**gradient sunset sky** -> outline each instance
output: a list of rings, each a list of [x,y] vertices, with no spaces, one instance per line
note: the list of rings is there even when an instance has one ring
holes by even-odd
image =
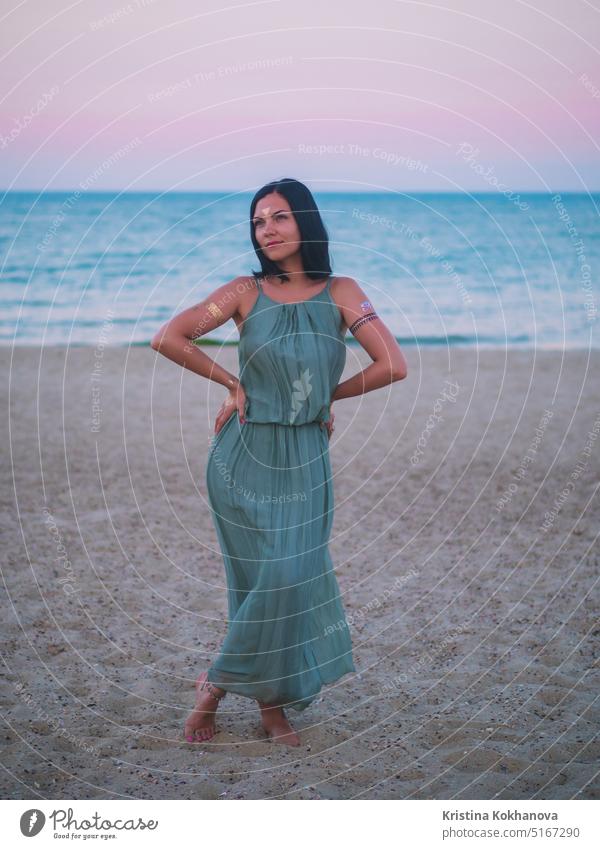
[[[0,109],[0,183],[4,190],[72,190],[83,183],[94,190],[167,191],[252,190],[270,179],[291,175],[318,190],[361,191],[493,191],[498,183],[514,191],[598,191],[600,187],[600,8],[584,0],[550,0],[493,2],[470,0],[431,3],[394,0],[371,2],[260,0],[256,2],[136,0],[126,1],[32,2],[2,4],[2,103]]]

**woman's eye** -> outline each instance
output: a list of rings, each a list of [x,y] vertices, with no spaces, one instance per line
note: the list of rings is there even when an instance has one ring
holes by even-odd
[[[279,214],[275,216],[276,221],[277,220],[283,220],[283,221],[287,220],[287,214]],[[263,226],[265,222],[262,220],[254,220],[253,223],[255,227],[256,228],[260,226]]]

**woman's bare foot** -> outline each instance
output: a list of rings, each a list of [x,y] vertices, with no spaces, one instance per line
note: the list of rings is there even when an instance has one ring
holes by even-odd
[[[283,708],[276,705],[268,705],[260,701],[258,702],[261,712],[261,718],[263,727],[269,739],[274,742],[292,746],[299,746],[301,742],[299,737],[291,726],[285,715]]]
[[[212,695],[208,689],[201,689],[201,685],[206,681],[207,672],[202,672],[195,683],[196,695],[195,705],[185,724],[184,735],[187,742],[197,742],[209,740],[217,733],[215,722],[215,717],[220,698],[225,697],[226,691],[213,685],[210,686],[218,696]]]

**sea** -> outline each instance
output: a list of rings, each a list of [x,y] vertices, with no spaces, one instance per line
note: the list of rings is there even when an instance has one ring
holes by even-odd
[[[401,345],[580,349],[598,346],[597,322],[600,262],[600,194],[557,193],[389,193],[316,193],[315,197],[327,229],[333,274],[353,277]],[[184,193],[95,193],[82,188],[63,192],[8,192],[0,200],[1,311],[0,345],[119,346],[146,345],[162,324],[178,312],[203,300],[226,281],[260,268],[251,242],[249,216],[252,192]],[[231,319],[203,337],[203,343],[237,344],[238,329]],[[348,334],[348,344],[359,344]]]

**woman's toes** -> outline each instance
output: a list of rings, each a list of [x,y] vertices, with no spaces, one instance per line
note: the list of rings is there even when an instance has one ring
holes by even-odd
[[[209,728],[196,729],[196,739],[200,741],[206,741],[210,739],[214,736],[214,732]]]

